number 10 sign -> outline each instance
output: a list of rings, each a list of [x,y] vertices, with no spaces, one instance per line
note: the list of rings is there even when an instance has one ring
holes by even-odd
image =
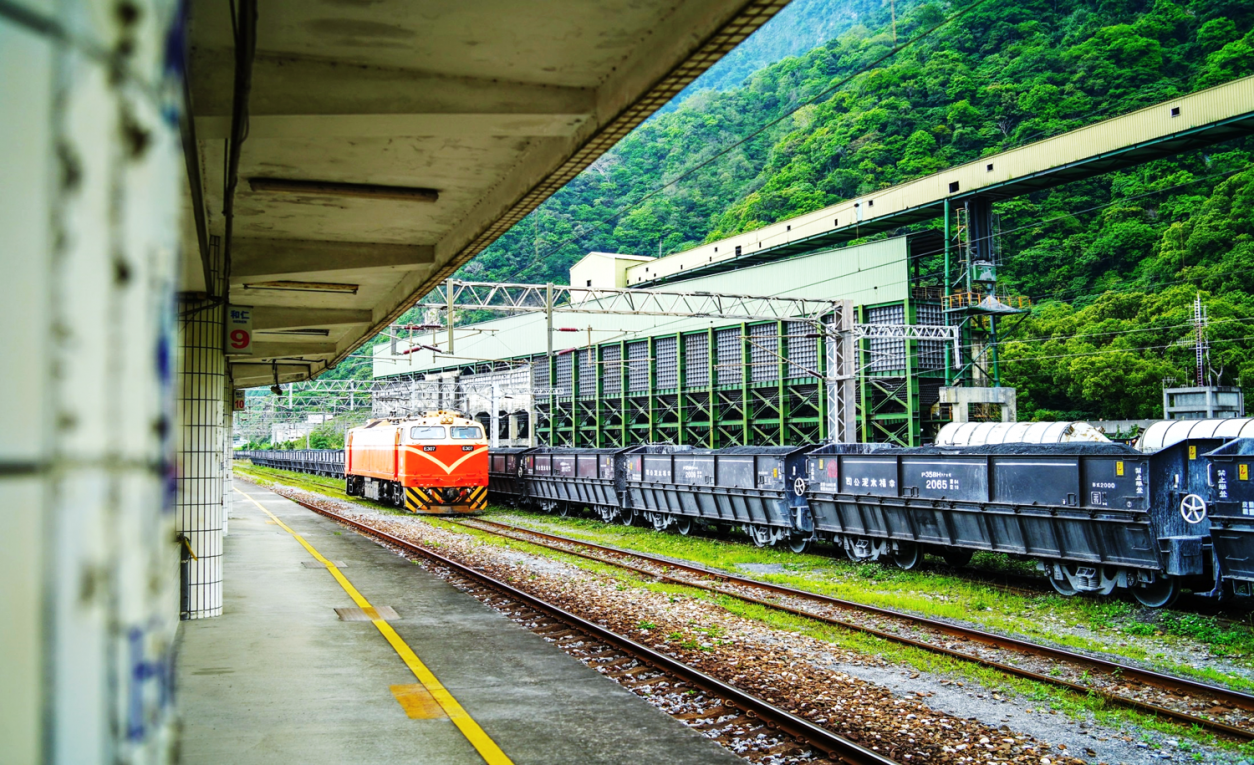
[[[252,307],[228,306],[226,328],[226,355],[252,355]]]

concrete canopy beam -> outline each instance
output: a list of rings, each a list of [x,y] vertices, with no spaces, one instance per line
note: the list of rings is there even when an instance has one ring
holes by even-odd
[[[339,350],[303,366],[305,378],[315,376],[352,352],[605,152],[787,4],[787,0],[610,0],[594,3],[547,0],[458,4],[386,0],[315,3],[274,0],[260,6],[248,102],[248,133],[241,150],[231,241],[219,245],[231,256],[231,302],[254,307],[369,310],[370,322],[329,333]],[[236,28],[229,3],[194,0],[189,5],[190,138],[197,161],[188,171],[204,200],[193,209],[202,214],[210,248],[224,236],[225,137],[233,100]],[[401,246],[434,246],[428,261],[367,245],[355,265],[311,246],[301,256],[249,248],[251,239]],[[331,193],[338,184],[436,191],[429,203]],[[329,190],[318,194],[266,192],[248,185],[252,177],[323,185]],[[244,289],[242,285],[266,281],[306,281],[358,287],[335,295],[308,287]],[[241,360],[231,363],[240,383],[249,378]]]
[[[371,310],[300,308],[288,308],[267,306],[253,308],[253,331],[305,329],[369,324],[373,317]]]
[[[356,273],[401,272],[426,268],[434,262],[434,247],[429,245],[412,245],[249,238],[236,238],[232,248],[231,282],[235,284],[245,282],[338,271],[352,271]]]
[[[259,55],[254,63],[254,87],[250,99],[250,138],[291,138],[333,135],[364,137],[479,134],[505,136],[569,136],[595,113],[598,97],[595,89],[450,75],[409,70],[337,63],[302,57]],[[193,64],[193,84],[197,88],[196,131],[199,139],[226,138],[229,129],[232,77],[230,50],[198,51]]]
[[[270,362],[259,361],[253,362],[236,361],[231,364],[232,380],[234,386],[238,388],[262,387],[275,384],[276,366]],[[311,371],[311,366],[307,364],[278,363],[277,367],[278,383],[293,382],[308,379]]]
[[[239,358],[247,358],[252,360],[265,359],[323,356],[333,354],[338,350],[336,343],[317,340],[312,342],[305,342],[293,341],[289,340],[285,342],[252,342],[253,354],[247,357],[235,357]]]

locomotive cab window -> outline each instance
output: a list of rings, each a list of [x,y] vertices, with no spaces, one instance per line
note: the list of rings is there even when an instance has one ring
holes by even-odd
[[[451,428],[453,439],[470,440],[483,438],[483,432],[478,426],[455,426]]]
[[[410,429],[410,438],[413,440],[441,440],[446,437],[445,428],[442,426],[416,426]]]

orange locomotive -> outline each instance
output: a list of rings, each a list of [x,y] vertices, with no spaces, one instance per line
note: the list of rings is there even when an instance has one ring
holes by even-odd
[[[346,493],[390,503],[416,513],[438,515],[458,515],[484,511],[486,504],[488,477],[488,443],[481,425],[457,412],[441,410],[410,418],[375,419],[365,426],[348,430],[345,446]]]

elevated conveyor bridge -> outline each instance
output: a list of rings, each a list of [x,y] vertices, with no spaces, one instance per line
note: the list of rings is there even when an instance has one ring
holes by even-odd
[[[649,286],[716,273],[826,248],[911,224],[936,219],[973,200],[987,201],[1010,198],[1209,146],[1254,133],[1254,77],[1246,77],[987,157],[748,232],[628,268],[627,285],[634,287]]]

